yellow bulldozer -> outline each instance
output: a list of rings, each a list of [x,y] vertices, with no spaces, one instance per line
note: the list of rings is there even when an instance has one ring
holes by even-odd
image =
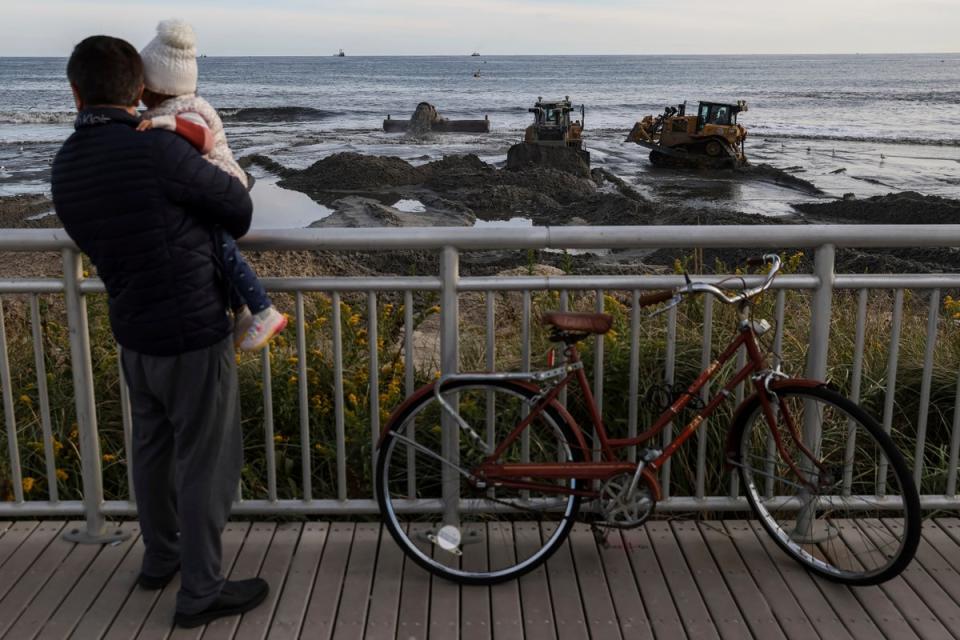
[[[549,146],[567,146],[576,149],[582,149],[582,133],[585,116],[583,105],[580,109],[581,120],[571,122],[571,113],[575,111],[567,95],[564,100],[545,102],[541,96],[532,108],[528,109],[534,116],[534,122],[525,129],[525,143]]]
[[[650,115],[637,122],[626,139],[650,149],[650,162],[656,166],[690,166],[698,168],[728,168],[739,167],[747,164],[744,146],[747,130],[736,122],[738,114],[747,110],[746,101],[740,100],[733,104],[700,102],[696,114],[686,115],[686,103],[664,109],[664,113],[655,117]]]

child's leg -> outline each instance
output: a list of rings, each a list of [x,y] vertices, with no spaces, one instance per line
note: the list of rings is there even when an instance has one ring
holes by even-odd
[[[233,292],[240,298],[237,302],[231,294],[231,307],[237,309],[239,305],[234,302],[245,303],[251,313],[255,314],[270,307],[272,303],[269,297],[253,271],[240,252],[234,238],[224,231],[218,233],[225,275],[232,286]]]

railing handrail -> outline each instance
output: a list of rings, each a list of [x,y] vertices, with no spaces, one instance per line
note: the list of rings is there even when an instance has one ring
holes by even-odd
[[[594,249],[713,248],[808,248],[831,244],[836,247],[883,248],[960,246],[960,224],[928,225],[868,225],[786,224],[782,225],[623,226],[455,227],[410,227],[258,229],[252,231],[240,241],[242,247],[255,250],[379,250],[404,249],[439,250],[447,246],[462,250],[487,249]],[[0,232],[0,251],[52,251],[76,247],[63,229],[11,229]]]

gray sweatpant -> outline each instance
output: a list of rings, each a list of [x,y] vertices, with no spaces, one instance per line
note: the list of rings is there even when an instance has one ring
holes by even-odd
[[[130,392],[133,417],[132,465],[138,512],[145,549],[141,572],[153,576],[163,576],[181,567],[181,588],[177,595],[177,611],[188,615],[207,608],[219,595],[224,579],[221,573],[221,536],[237,489],[242,463],[242,449],[237,372],[232,337],[210,347],[170,357],[150,356],[123,349],[122,361]]]

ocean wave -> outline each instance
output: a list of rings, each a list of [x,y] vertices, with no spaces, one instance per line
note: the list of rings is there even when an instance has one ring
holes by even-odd
[[[302,122],[323,120],[334,116],[343,115],[343,112],[318,109],[309,107],[293,106],[282,106],[280,107],[259,107],[225,108],[219,109],[218,112],[224,121],[245,122]]]
[[[72,124],[76,117],[76,112],[72,111],[0,111],[0,124]]]
[[[778,140],[785,139],[820,141],[864,142],[882,144],[895,144],[929,146],[960,147],[960,139],[943,139],[919,137],[871,136],[861,136],[837,134],[809,134],[785,132],[781,133],[750,130],[751,135],[755,138],[774,139]],[[751,140],[748,136],[747,143]]]

